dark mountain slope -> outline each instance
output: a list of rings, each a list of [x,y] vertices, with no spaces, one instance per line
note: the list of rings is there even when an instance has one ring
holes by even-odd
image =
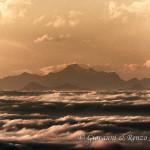
[[[35,74],[24,73],[20,75],[16,76],[11,76],[0,80],[0,89],[14,90],[18,90],[22,89],[30,83],[34,82],[39,85],[42,86],[38,88],[51,87],[59,87],[60,85],[64,85],[67,83],[70,85],[84,89],[88,89],[107,90],[128,89],[137,84],[141,84],[145,86],[146,88],[150,86],[150,79],[137,80],[136,78],[126,81],[123,80],[114,72],[107,73],[102,71],[98,72],[91,68],[83,68],[77,64],[73,64],[68,66],[64,69],[58,72],[49,73],[49,74],[44,76],[40,76]]]
[[[39,91],[48,90],[48,88],[36,83],[37,82],[30,82],[29,84],[25,86],[22,90],[25,91]]]

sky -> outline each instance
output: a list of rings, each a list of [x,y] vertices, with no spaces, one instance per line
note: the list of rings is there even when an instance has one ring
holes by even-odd
[[[46,74],[50,71],[60,68],[72,63],[87,64],[91,66],[102,66],[107,71],[116,71],[124,79],[129,79],[133,77],[142,78],[150,77],[150,4],[150,0],[128,0],[124,1],[120,0],[43,0],[0,0],[0,78],[1,78],[11,75],[16,75],[25,72],[42,74]]]

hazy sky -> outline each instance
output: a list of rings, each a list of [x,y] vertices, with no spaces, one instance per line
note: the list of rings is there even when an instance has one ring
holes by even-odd
[[[145,77],[150,77],[150,0],[128,0],[124,1],[120,0],[47,0],[1,0],[0,3],[0,78],[5,77],[3,76],[18,74],[25,71],[33,73],[46,73],[45,69],[53,68],[51,66],[62,64],[66,64],[74,62],[85,64],[105,66],[110,66],[110,70],[119,72],[122,77],[127,79],[133,76],[136,76],[140,78]]]

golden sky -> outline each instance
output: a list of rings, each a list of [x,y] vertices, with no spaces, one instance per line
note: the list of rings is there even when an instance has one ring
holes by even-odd
[[[136,76],[140,78],[145,77],[150,77],[150,0],[128,0],[124,1],[120,0],[0,0],[0,63],[0,78],[10,75],[18,74],[24,71],[35,73],[43,73],[44,68],[61,64],[68,64],[74,62],[85,64],[105,66],[110,66],[112,71],[118,71],[122,77],[128,79],[129,77]]]

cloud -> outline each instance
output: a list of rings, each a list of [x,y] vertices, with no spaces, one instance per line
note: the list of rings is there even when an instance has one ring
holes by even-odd
[[[150,68],[150,59],[146,61],[144,65],[145,66],[148,68]]]
[[[35,40],[34,39],[34,43],[37,43],[47,41],[51,41],[55,39],[53,37],[49,37],[48,34],[46,34],[44,35],[41,37],[40,37]]]
[[[64,17],[57,15],[58,16],[54,19],[49,21],[49,23],[48,21],[46,25],[47,27],[51,26],[55,28],[57,28],[67,26],[73,27],[79,24],[79,20],[76,18],[84,13],[80,12],[81,11],[69,11],[67,15],[67,17]]]
[[[66,23],[66,21],[63,17],[57,16],[56,20],[52,21],[50,21],[45,25],[48,26],[52,26],[56,28],[63,27]]]
[[[69,26],[73,27],[79,24],[79,21],[77,19],[71,20],[73,19],[67,20],[66,20],[61,17],[57,17],[57,19],[53,21],[49,21],[46,25],[47,27],[51,26],[55,28],[63,27],[68,25]]]
[[[42,114],[47,115],[51,114],[55,109],[55,115],[54,113],[53,117],[60,116],[60,111],[62,116],[69,115],[72,111],[71,115],[74,115],[78,116],[84,115],[90,112],[89,116],[98,115],[102,114],[107,116],[110,112],[113,115],[117,115],[119,112],[119,115],[129,115],[133,114],[140,115],[144,115],[149,114],[148,109],[150,109],[149,101],[149,92],[132,92],[130,93],[122,91],[114,93],[110,91],[111,92],[94,92],[80,93],[80,95],[79,95],[74,92],[67,93],[59,92],[43,92],[39,93],[35,92],[27,93],[29,92],[13,92],[9,91],[11,92],[1,92],[0,95],[0,105],[1,103],[0,111],[3,112],[13,114],[18,114],[18,113],[26,115],[32,114],[32,118],[33,117],[36,119],[38,116],[33,116],[33,114]],[[28,108],[28,112],[23,108]],[[128,109],[128,112],[123,111]],[[5,117],[5,118],[10,116],[2,116]],[[16,106],[17,104],[17,107],[13,107]],[[45,116],[41,117],[42,118]]]
[[[68,21],[68,22],[71,27],[73,27],[79,24],[79,21],[77,20],[72,20]]]
[[[61,70],[68,66],[68,64],[62,64],[60,65],[50,66],[42,68],[39,70],[41,71],[43,75],[45,75],[51,72],[56,72]]]
[[[91,136],[90,143],[88,143],[88,135],[100,136],[115,136],[117,137],[123,134],[127,135],[128,134],[143,136],[150,136],[150,117],[148,112],[150,106],[148,105],[149,101],[149,91],[145,92],[145,91],[134,92],[134,91],[129,92],[121,91],[107,91],[95,92],[97,91],[89,92],[47,92],[43,93],[29,92],[1,91],[0,95],[4,94],[9,96],[5,98],[0,97],[0,105],[1,103],[0,112],[0,140],[5,141],[14,141],[18,143],[23,143],[23,145],[26,145],[33,149],[32,146],[36,145],[36,149],[39,143],[43,143],[56,144],[73,144],[71,148],[72,150],[74,145],[76,148],[81,149],[81,147],[86,148],[90,147],[95,148],[106,147],[110,145],[109,141],[99,140],[97,144],[96,140]],[[129,146],[129,140],[121,143],[118,139],[114,141],[117,145],[114,146],[109,146],[119,150],[118,145],[123,145],[123,147]],[[135,146],[141,142],[140,150],[144,143],[144,145],[149,147],[149,143],[145,141],[136,141],[132,143],[132,149],[137,149]],[[85,135],[85,142],[79,140],[79,135]],[[46,102],[54,105],[42,105]],[[53,148],[48,149],[52,149],[57,146],[53,144]],[[146,105],[141,104],[142,100]],[[28,108],[28,111],[27,111],[23,108]],[[109,111],[107,116],[105,112]],[[10,100],[11,94],[12,96],[12,100]],[[37,149],[44,149],[41,147]],[[1,146],[3,144],[0,142]],[[145,112],[145,115],[142,113]],[[42,146],[48,147],[44,145]],[[109,150],[112,148],[108,148]],[[81,113],[82,115],[78,114]]]
[[[72,18],[82,15],[83,15],[83,12],[79,11],[69,11],[69,17]]]
[[[116,10],[117,5],[116,7],[117,4],[115,2],[111,1],[110,1],[108,6],[109,10],[110,17],[113,19],[114,19],[121,15],[121,12]]]
[[[20,18],[24,18],[25,14],[27,10],[27,6],[31,4],[31,1],[29,0],[7,0],[4,2],[0,2],[0,21],[3,23],[14,23]]]
[[[53,22],[53,26],[57,28],[59,27],[63,27],[66,23],[66,22],[63,18],[58,16],[57,18],[58,19]]]
[[[61,34],[60,36],[55,38],[53,37],[51,37],[47,34],[43,35],[43,36],[38,38],[34,40],[34,43],[38,43],[46,41],[61,41],[67,39],[71,38],[70,37],[70,34],[66,34],[66,35]]]
[[[35,149],[41,150],[45,148],[50,149],[68,149],[70,148],[56,148],[61,144],[72,144],[70,149],[79,149],[99,148],[112,150],[121,149],[129,150],[132,149],[149,149],[149,141],[142,141],[138,140],[133,142],[127,140],[122,142],[117,138],[109,141],[104,137],[109,136],[119,137],[119,136],[124,134],[125,136],[129,135],[150,136],[150,130],[149,101],[149,91],[141,91],[137,92],[133,91],[103,91],[99,92],[95,91],[89,92],[54,92],[50,91],[44,92],[27,92],[5,91],[1,91],[0,94],[0,140],[8,142],[8,144],[0,142],[1,150],[10,149],[24,150]],[[80,135],[85,135],[85,141],[81,141],[79,138]],[[46,102],[52,105],[42,105]],[[131,143],[131,148],[126,147]],[[3,98],[4,95],[8,97]],[[21,145],[25,146],[24,149]],[[28,108],[28,112],[25,108]],[[105,112],[108,112],[106,116]],[[115,142],[117,144],[111,144]]]
[[[87,136],[90,135],[101,136],[112,135],[117,137],[120,135],[130,132],[130,134],[138,134],[141,136],[147,134],[145,135],[150,135],[149,118],[150,117],[136,116],[124,116],[122,119],[122,116],[100,116],[84,117],[70,116],[66,116],[56,119],[34,119],[30,120],[24,119],[25,120],[20,119],[8,120],[2,120],[2,127],[0,133],[3,133],[0,137],[1,140],[6,140],[21,141],[25,143],[28,141],[37,143],[38,145],[38,142],[43,143],[58,143],[60,144],[65,142],[66,143],[71,143],[77,145],[82,143],[79,139],[78,141],[78,136],[83,135],[86,137],[85,142],[83,142],[83,147],[85,148],[87,144],[88,142]],[[96,140],[95,140],[91,138],[91,144],[90,142],[87,146],[94,147]],[[108,146],[109,142],[110,141],[104,141],[103,139],[104,144]],[[124,145],[129,144],[128,142],[124,142]],[[99,147],[102,146],[96,144],[98,148]],[[118,139],[115,142],[119,143]],[[147,131],[145,134],[145,130]]]
[[[57,72],[62,70],[68,66],[68,65],[75,64],[75,62],[67,64],[53,65],[47,67],[41,68],[40,71],[42,75],[45,75],[51,72]]]
[[[47,17],[44,15],[42,16],[41,16],[38,18],[34,20],[33,24],[36,25],[42,23],[42,21]]]
[[[143,63],[135,64],[134,63],[128,64],[120,64],[114,65],[110,64],[94,66],[92,67],[97,71],[113,72],[115,72],[123,79],[128,80],[132,78],[139,78],[137,79],[149,78],[150,76],[150,69],[147,68],[150,68],[150,61],[148,60]]]
[[[131,5],[120,4],[120,5],[117,3],[113,1],[110,1],[108,4],[108,9],[109,13],[108,14],[108,18],[111,20],[121,20],[122,23],[127,23],[130,19],[131,21],[131,17],[138,18],[138,19],[141,18],[141,19],[150,17],[150,0],[142,0],[140,1],[135,1],[130,4]]]
[[[132,72],[135,71],[140,68],[140,65],[136,64],[124,64],[123,68],[121,68],[125,71],[131,72],[130,71]]]

